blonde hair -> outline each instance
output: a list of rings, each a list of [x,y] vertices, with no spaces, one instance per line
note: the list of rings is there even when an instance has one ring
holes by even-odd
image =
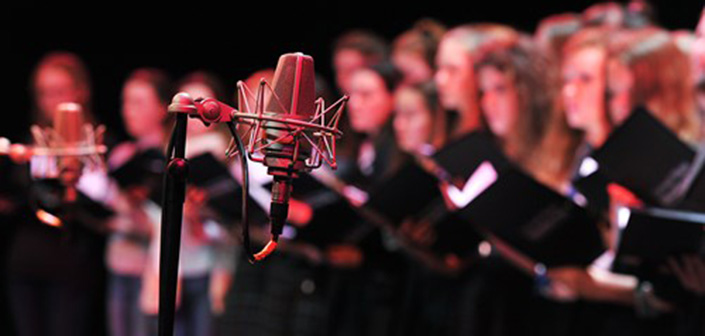
[[[602,27],[588,27],[580,30],[569,38],[563,47],[563,60],[568,54],[572,54],[584,49],[593,48],[607,50],[609,42],[610,30]]]
[[[695,141],[699,139],[699,121],[695,107],[690,61],[687,55],[678,48],[671,35],[665,30],[654,28],[643,28],[645,29],[622,31],[616,34],[610,42],[610,59],[619,61],[628,68],[634,79],[634,83],[630,95],[631,106],[642,105],[647,105],[657,118],[686,141]]]
[[[559,62],[562,58],[562,51],[563,47],[571,36],[579,31],[582,27],[582,21],[579,15],[574,13],[565,13],[554,15],[542,20],[539,24],[534,36],[534,40],[547,56]]]
[[[499,24],[489,23],[481,23],[479,24],[470,24],[459,26],[450,30],[444,35],[443,39],[453,40],[459,43],[464,48],[467,53],[481,53],[485,52],[487,48],[494,48],[500,45],[513,45],[519,38],[519,34],[511,27]]]

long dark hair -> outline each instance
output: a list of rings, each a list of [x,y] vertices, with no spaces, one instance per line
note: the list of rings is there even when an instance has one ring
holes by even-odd
[[[400,35],[394,40],[392,48],[394,53],[401,51],[414,53],[420,55],[432,69],[435,69],[435,59],[439,44],[446,30],[444,26],[435,20],[429,19],[421,19],[415,23],[413,27]]]
[[[374,145],[376,148],[383,147],[391,147],[385,159],[388,163],[384,170],[385,173],[393,170],[399,165],[402,158],[402,153],[396,145],[393,134],[392,119],[391,116],[383,127],[380,133],[374,140]],[[386,91],[392,96],[402,78],[401,72],[389,61],[385,61],[368,67],[361,71],[367,70],[373,72],[379,76],[384,83]],[[362,143],[364,142],[366,135],[358,133],[352,130],[347,122],[347,127],[344,131],[345,135],[344,140],[341,144],[339,153],[342,157],[346,157],[351,160],[356,160]],[[390,141],[393,145],[389,146]]]
[[[167,107],[174,95],[174,86],[168,75],[162,70],[154,68],[138,68],[131,73],[126,80],[125,84],[134,81],[144,82],[152,87],[156,93],[160,103]],[[162,124],[165,134],[169,133],[173,127],[175,120],[168,112]]]
[[[84,115],[89,122],[93,119],[91,112],[91,81],[88,69],[84,62],[76,55],[70,52],[64,51],[55,51],[44,56],[37,65],[33,72],[30,90],[35,98],[37,96],[36,87],[36,82],[41,71],[47,69],[52,68],[62,70],[71,77],[76,89],[83,92],[85,101],[79,102],[82,106],[84,111]],[[42,124],[48,123],[48,120],[41,120],[42,116],[39,110],[39,106],[36,106],[36,98],[33,102],[34,105],[32,109],[32,122]]]
[[[226,95],[224,86],[219,78],[213,74],[209,72],[200,70],[193,72],[187,75],[178,82],[177,88],[180,88],[188,84],[198,83],[203,85],[207,87],[212,90],[215,96],[211,97],[225,103]],[[192,98],[198,98],[197,96]]]
[[[413,90],[422,96],[427,109],[431,113],[430,117],[432,122],[431,129],[430,138],[425,140],[435,148],[437,149],[442,147],[447,141],[449,134],[448,130],[449,130],[451,126],[447,111],[443,109],[440,103],[438,91],[434,81],[426,82],[403,87],[399,90]]]
[[[495,48],[489,48],[478,60],[476,68],[493,67],[506,75],[516,88],[518,103],[518,116],[516,128],[501,140],[503,146],[512,160],[547,183],[557,185],[567,178],[572,167],[573,155],[579,141],[577,133],[569,131],[564,115],[560,111],[558,101],[559,83],[557,69],[551,65],[548,56],[543,54],[528,36],[524,36],[511,45],[500,45]]]
[[[533,154],[545,133],[551,116],[556,107],[556,97],[557,87],[556,75],[552,70],[547,61],[534,47],[527,38],[510,46],[501,46],[485,53],[476,64],[476,69],[487,67],[495,68],[507,76],[514,86],[517,92],[519,113],[517,121],[517,127],[515,131],[508,134],[503,141],[507,146],[515,148],[514,159],[520,162],[525,160]]]
[[[348,49],[359,51],[364,56],[367,67],[368,66],[381,62],[387,59],[389,54],[389,49],[385,40],[378,35],[370,31],[357,29],[346,32],[337,38],[336,39],[333,46],[333,55],[340,51]]]
[[[140,68],[133,71],[126,80],[125,83],[136,81],[147,83],[154,89],[161,103],[169,105],[174,93],[174,88],[168,75],[162,70],[154,68]]]

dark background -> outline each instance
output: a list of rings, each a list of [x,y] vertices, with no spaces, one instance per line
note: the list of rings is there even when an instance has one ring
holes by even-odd
[[[450,26],[469,22],[488,21],[504,23],[531,33],[542,17],[569,11],[578,12],[595,2],[586,0],[540,1],[463,0],[457,1],[408,1],[401,3],[362,1],[332,1],[302,4],[297,1],[277,3],[262,0],[232,1],[226,6],[211,0],[202,0],[183,3],[147,4],[147,0],[94,4],[41,3],[25,0],[21,4],[8,0],[0,6],[0,35],[3,90],[0,135],[15,141],[21,141],[28,132],[30,108],[29,79],[34,66],[45,53],[54,50],[68,50],[76,53],[84,59],[91,73],[93,82],[93,111],[118,139],[124,135],[119,113],[120,90],[122,83],[132,69],[146,66],[164,68],[175,80],[192,70],[207,70],[219,75],[232,94],[237,81],[262,68],[275,66],[279,54],[300,50],[315,57],[318,71],[331,81],[331,43],[336,36],[351,28],[371,29],[390,41],[422,17],[434,18]],[[704,4],[703,1],[672,1],[655,2],[659,20],[664,27],[671,29],[694,29]],[[4,276],[0,284],[0,331],[12,333],[12,327],[8,320],[4,281]],[[10,238],[4,225],[0,231],[0,256],[4,265],[5,248]]]
[[[231,1],[226,5],[210,0],[157,4],[130,0],[104,4],[29,3],[4,5],[2,42],[6,57],[4,83],[6,96],[3,115],[13,117],[0,122],[0,135],[18,141],[28,128],[30,106],[29,80],[33,67],[46,52],[59,49],[75,52],[87,62],[93,81],[93,111],[119,138],[123,133],[119,113],[119,97],[121,84],[130,71],[138,67],[148,66],[164,68],[175,80],[192,70],[210,70],[222,78],[229,92],[234,92],[235,83],[258,69],[275,66],[279,54],[300,50],[315,57],[317,71],[331,80],[330,52],[333,39],[350,28],[364,28],[374,31],[390,41],[420,18],[427,17],[434,18],[449,26],[470,22],[489,21],[505,23],[531,33],[542,17],[568,11],[578,12],[596,2],[583,0],[555,1],[504,1],[496,0],[474,1],[409,1],[401,2],[365,1],[272,2],[261,0]],[[670,29],[695,28],[704,1],[655,2],[661,24]]]

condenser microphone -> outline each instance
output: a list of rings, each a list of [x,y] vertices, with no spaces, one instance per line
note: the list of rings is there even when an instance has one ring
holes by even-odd
[[[236,109],[211,98],[194,99],[185,93],[178,93],[173,99],[168,111],[176,114],[176,122],[167,149],[168,163],[165,170],[165,196],[163,202],[160,256],[160,290],[159,335],[173,335],[173,324],[181,226],[188,168],[188,162],[185,157],[186,138],[188,118],[196,118],[208,125],[216,123],[226,124],[233,138],[225,154],[230,157],[239,155],[242,172],[242,216],[243,246],[249,261],[253,263],[264,258],[275,250],[288,215],[288,205],[292,186],[291,181],[301,173],[320,167],[324,161],[335,170],[336,164],[335,153],[336,147],[335,140],[341,136],[338,125],[347,96],[327,107],[322,99],[315,100],[315,92],[313,59],[309,56],[299,53],[280,56],[272,87],[265,79],[261,80],[255,97],[243,82],[238,82],[238,108]],[[248,178],[247,158],[253,161],[263,163],[273,177],[272,196],[270,214],[271,239],[259,253],[253,254],[250,245],[247,203]],[[237,127],[246,124],[250,126],[245,135],[240,136]],[[243,139],[249,133],[248,147]]]
[[[270,210],[271,229],[273,237],[277,238],[281,233],[288,216],[289,199],[292,188],[292,179],[298,177],[299,174],[311,170],[306,166],[306,161],[311,155],[311,144],[304,140],[302,134],[292,130],[288,123],[294,120],[307,121],[312,119],[316,111],[315,102],[315,78],[313,57],[299,53],[289,53],[281,56],[276,67],[273,83],[273,93],[276,98],[270,99],[264,111],[265,116],[269,115],[274,119],[261,123],[264,131],[264,163],[268,168],[268,173],[273,176],[272,195]],[[275,120],[282,120],[286,122],[280,122]]]
[[[96,128],[85,122],[84,111],[79,104],[67,102],[59,104],[55,113],[52,127],[44,129],[34,125],[31,129],[35,144],[28,151],[32,158],[31,163],[33,173],[37,173],[39,177],[50,177],[68,168],[77,169],[76,163],[80,162],[81,166],[86,165],[94,167],[103,165],[101,155],[106,152],[106,148],[102,143],[103,134],[105,129],[102,125]],[[51,163],[48,167],[44,167],[47,163]],[[49,176],[42,176],[45,172]]]
[[[56,135],[55,141],[61,146],[65,148],[75,148],[81,146],[84,140],[83,131],[85,123],[82,109],[80,105],[75,103],[63,103],[58,105],[56,114],[54,118],[53,129]]]
[[[247,186],[247,159],[264,164],[273,178],[270,208],[270,223],[272,238],[260,252],[255,254],[250,253],[246,202],[243,203],[243,243],[251,262],[261,260],[274,251],[288,216],[290,195],[292,190],[292,180],[301,174],[320,167],[325,161],[331,168],[336,169],[336,140],[343,134],[337,129],[342,111],[348,98],[344,96],[332,105],[326,107],[325,100],[315,97],[315,77],[313,57],[299,53],[283,54],[279,59],[272,85],[262,78],[254,96],[244,82],[238,82],[238,109],[211,98],[200,98],[194,99],[185,93],[176,94],[168,111],[199,119],[207,125],[218,123],[227,124],[233,139],[226,153],[230,157],[240,155],[243,174],[243,184]],[[245,124],[250,127],[243,135],[238,134],[237,126]]]
[[[76,186],[83,172],[84,167],[94,168],[103,164],[101,155],[105,153],[106,148],[102,143],[103,134],[105,129],[102,125],[96,128],[85,121],[83,108],[78,104],[67,102],[58,105],[54,114],[52,127],[42,128],[36,125],[31,126],[31,130],[34,141],[33,145],[12,144],[4,138],[0,138],[0,155],[8,155],[15,163],[24,163],[29,162],[31,177],[37,179],[60,179],[62,184],[66,187],[63,197],[63,201],[74,202],[77,196]],[[45,209],[37,209],[35,213],[37,217],[42,223],[56,227],[62,227],[62,220],[57,216],[50,213]]]
[[[41,172],[37,177],[55,177],[57,170],[56,164],[68,157],[74,157],[91,166],[98,166],[102,165],[101,155],[106,152],[106,147],[103,143],[104,126],[93,127],[90,123],[86,123],[81,106],[75,103],[63,103],[58,105],[54,115],[54,121],[52,127],[42,128],[37,125],[31,126],[31,131],[34,141],[33,145],[13,144],[6,138],[0,138],[0,155],[7,155],[16,163],[31,162],[31,165],[40,165],[33,172]]]

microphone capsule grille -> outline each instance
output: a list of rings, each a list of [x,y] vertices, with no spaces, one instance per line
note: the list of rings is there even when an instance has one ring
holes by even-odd
[[[278,103],[273,97],[267,106],[266,112],[282,114],[288,113],[298,119],[308,119],[312,118],[315,112],[315,80],[314,63],[312,57],[301,53],[288,53],[280,57],[276,68],[273,83],[273,88],[274,92],[279,99]]]
[[[85,141],[84,132],[84,121],[82,108],[79,104],[73,103],[63,103],[58,105],[54,120],[54,133],[56,136],[57,145],[64,146],[75,146]]]

